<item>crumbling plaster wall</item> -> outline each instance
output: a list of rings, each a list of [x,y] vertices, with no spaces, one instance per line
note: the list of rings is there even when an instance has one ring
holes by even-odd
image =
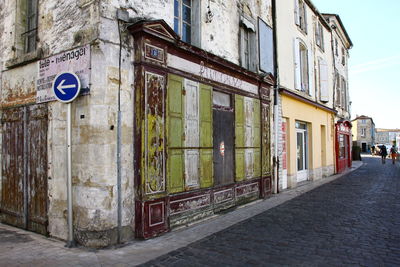
[[[118,26],[115,19],[115,15],[109,18],[105,16],[103,3],[99,1],[78,1],[78,6],[73,5],[68,1],[60,5],[43,7],[55,20],[44,23],[48,30],[44,38],[46,41],[45,50],[52,54],[84,44],[91,43],[91,62],[90,95],[80,97],[72,104],[73,124],[72,142],[73,146],[73,187],[74,219],[75,239],[84,245],[97,247],[106,246],[116,242],[117,214],[117,121],[118,115],[119,49]],[[122,238],[129,239],[132,233],[134,213],[133,176],[133,100],[132,94],[133,74],[132,55],[129,48],[132,42],[128,37],[124,35],[121,66],[121,86],[122,146],[121,151],[122,225],[125,229]],[[49,192],[51,197],[49,215],[52,219],[49,226],[51,234],[65,239],[67,234],[66,215],[65,164],[64,160],[66,115],[65,110],[65,105],[54,102],[50,105],[51,113],[51,122],[49,143],[51,147],[49,155],[53,180]],[[69,14],[63,20],[58,21],[62,13]],[[65,48],[57,45],[59,41],[66,44]],[[61,33],[62,37],[58,39],[53,37]],[[72,30],[65,33],[67,28]]]
[[[72,103],[73,117],[73,133],[72,137],[73,149],[73,183],[74,227],[77,240],[86,245],[103,246],[115,242],[115,230],[117,226],[117,170],[116,161],[118,94],[119,73],[118,69],[119,53],[119,45],[117,24],[107,24],[108,18],[102,17],[100,0],[59,1],[43,0],[39,2],[38,33],[38,48],[43,58],[87,44],[91,44],[91,68],[90,95],[79,97]],[[48,160],[49,229],[50,235],[63,239],[67,239],[67,206],[65,149],[66,135],[66,106],[55,101],[49,103]],[[1,80],[1,92],[0,99],[2,107],[35,103],[36,90],[35,85],[38,75],[38,61],[5,69],[5,62],[18,56],[12,49],[16,36],[15,31],[16,15],[15,2],[0,0],[0,20],[1,40],[0,44]],[[133,79],[132,55],[127,47],[133,42],[125,37],[122,53],[121,78],[122,146],[121,156],[122,168],[122,224],[126,238],[130,237],[134,208],[133,183],[133,113],[132,87]],[[101,232],[101,237],[94,235],[90,233]]]

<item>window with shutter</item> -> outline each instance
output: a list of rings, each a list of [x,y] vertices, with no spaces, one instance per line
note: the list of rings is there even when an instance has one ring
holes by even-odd
[[[240,60],[241,66],[254,72],[256,72],[258,67],[257,60],[257,48],[256,41],[257,41],[255,25],[248,19],[242,16],[240,26]]]
[[[323,59],[319,59],[319,79],[320,97],[320,101],[324,102],[328,102],[329,101],[329,97],[328,78],[328,67],[327,63]]]

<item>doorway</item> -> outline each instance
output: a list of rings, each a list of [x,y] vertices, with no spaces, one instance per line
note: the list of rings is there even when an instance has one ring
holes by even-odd
[[[234,113],[231,104],[231,95],[214,91],[213,96],[213,147],[214,169],[214,185],[222,185],[229,184],[234,182]]]
[[[297,154],[297,182],[299,182],[306,181],[308,177],[308,147],[307,149],[308,142],[307,131],[307,127],[306,123],[296,122],[296,128]]]
[[[367,143],[362,143],[362,152],[365,153],[367,152]]]

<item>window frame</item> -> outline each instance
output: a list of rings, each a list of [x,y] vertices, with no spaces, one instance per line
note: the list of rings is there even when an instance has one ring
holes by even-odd
[[[193,4],[192,0],[174,0],[174,31],[180,36],[182,41],[189,43],[193,42],[192,41],[192,30],[193,8]],[[190,12],[190,22],[184,21],[183,17],[184,9],[185,7],[189,8]],[[185,39],[184,37],[183,31],[184,29],[184,24],[188,25],[190,28],[190,34],[188,34]],[[183,2],[188,1],[190,2],[190,6]],[[176,10],[176,5],[178,5],[178,10]],[[178,25],[176,25],[176,22],[178,22]]]
[[[309,93],[310,88],[309,77],[309,59],[307,46],[303,43],[299,41],[299,50],[300,78],[301,84],[300,82],[301,90],[302,91],[308,93]]]
[[[239,39],[240,61],[240,65],[244,68],[254,72],[258,72],[258,62],[257,39],[257,32],[256,28],[255,23],[249,19],[241,15],[239,29]]]

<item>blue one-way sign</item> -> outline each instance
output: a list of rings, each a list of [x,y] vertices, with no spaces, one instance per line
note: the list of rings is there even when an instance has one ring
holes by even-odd
[[[68,103],[74,100],[79,94],[81,88],[80,83],[80,81],[76,74],[69,72],[65,72],[58,74],[55,78],[53,82],[52,88],[54,95],[58,101],[65,103]]]

